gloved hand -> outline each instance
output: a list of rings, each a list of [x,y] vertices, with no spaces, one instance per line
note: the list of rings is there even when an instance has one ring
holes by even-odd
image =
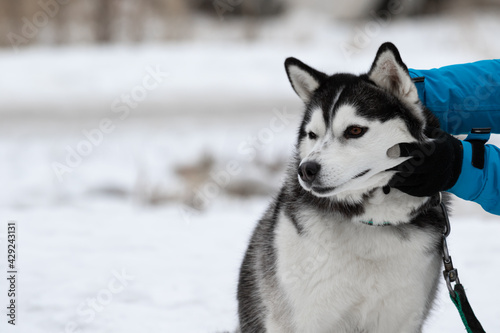
[[[395,170],[399,172],[389,181],[389,186],[400,190],[410,195],[420,197],[433,195],[440,191],[444,191],[449,189],[455,185],[462,170],[463,148],[461,141],[440,129],[437,128],[433,130],[430,142],[422,144],[416,143],[401,143],[388,150],[389,157],[402,157],[411,156],[413,157],[395,167],[389,170]]]

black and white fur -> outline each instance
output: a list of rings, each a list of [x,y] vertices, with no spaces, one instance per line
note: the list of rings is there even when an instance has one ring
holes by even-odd
[[[369,73],[364,75],[338,74],[328,76],[293,58],[286,59],[285,67],[293,88],[306,105],[295,151],[283,187],[255,229],[241,267],[238,291],[239,315],[239,330],[243,333],[413,333],[420,332],[435,297],[441,266],[440,237],[445,219],[428,197],[412,197],[392,188],[387,195],[383,190],[395,172],[388,170],[406,160],[399,157],[398,142],[424,142],[432,130],[440,125],[435,117],[421,105],[414,85],[396,47],[389,42],[380,47]],[[298,175],[298,169],[311,160],[321,167],[312,183],[305,182]],[[366,129],[361,137],[350,137],[346,131],[353,126]]]

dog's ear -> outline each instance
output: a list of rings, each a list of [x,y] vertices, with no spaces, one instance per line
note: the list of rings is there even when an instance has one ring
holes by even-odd
[[[412,103],[418,102],[418,92],[410,77],[407,66],[403,63],[398,50],[395,45],[389,42],[386,42],[380,46],[370,70],[368,74],[369,79],[373,81],[378,86],[387,90],[392,94],[407,102]]]
[[[293,88],[298,95],[305,103],[309,102],[315,90],[320,86],[321,82],[325,80],[329,76],[312,68],[303,63],[295,58],[287,58],[285,62],[285,68],[290,82]]]

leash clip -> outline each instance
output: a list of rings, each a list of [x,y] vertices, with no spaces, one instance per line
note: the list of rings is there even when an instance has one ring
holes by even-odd
[[[443,258],[444,268],[443,275],[447,285],[447,287],[451,295],[455,295],[454,289],[451,283],[461,284],[458,275],[458,269],[454,268],[451,256],[450,257],[446,239],[451,232],[451,226],[445,204],[442,201],[442,196],[440,191],[439,193],[439,204],[443,213],[445,220],[445,224],[442,236],[442,242]]]
[[[455,295],[454,289],[452,283],[460,284],[459,276],[458,275],[458,271],[453,265],[452,259],[449,253],[446,240],[446,236],[443,234],[442,242],[443,250],[443,258],[444,268],[443,275],[446,282],[447,287],[451,295]]]

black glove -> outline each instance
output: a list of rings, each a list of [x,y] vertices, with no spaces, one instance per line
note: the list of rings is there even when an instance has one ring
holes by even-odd
[[[447,190],[454,186],[461,172],[463,156],[463,147],[461,141],[438,128],[433,130],[430,142],[422,144],[416,143],[399,143],[399,157],[413,156],[414,157],[391,169],[399,172],[389,181],[389,186],[395,188],[413,196],[421,197],[426,196],[432,196],[438,192]],[[397,148],[395,153],[392,147],[392,155],[397,155]]]

